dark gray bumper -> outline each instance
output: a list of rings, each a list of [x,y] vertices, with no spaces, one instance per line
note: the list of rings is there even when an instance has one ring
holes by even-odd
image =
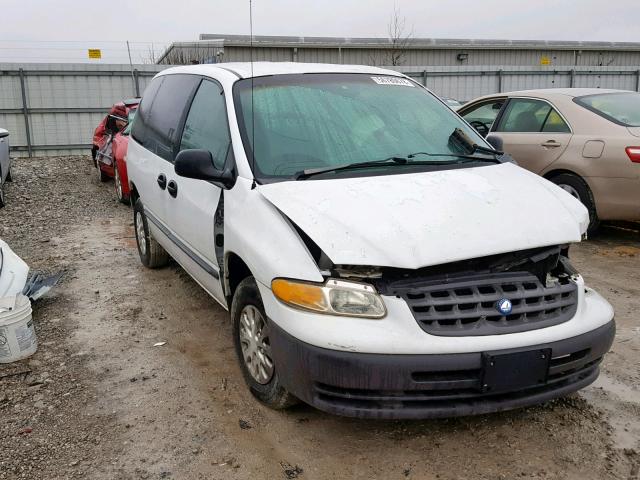
[[[544,380],[537,379],[530,384],[511,388],[502,384],[499,392],[488,390],[484,384],[487,353],[483,352],[459,354],[431,355],[397,355],[353,353],[323,349],[301,342],[270,322],[272,351],[280,379],[289,391],[305,402],[321,410],[344,416],[375,418],[427,418],[461,416],[495,412],[536,404],[574,392],[594,382],[599,373],[599,363],[612,344],[615,333],[615,325],[613,321],[604,326],[582,335],[551,343],[488,353],[496,354],[538,351],[552,352]]]

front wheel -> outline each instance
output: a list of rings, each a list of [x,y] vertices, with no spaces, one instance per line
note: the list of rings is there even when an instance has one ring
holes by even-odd
[[[238,286],[233,297],[231,311],[235,349],[245,381],[253,395],[261,402],[273,409],[284,409],[298,403],[297,399],[285,389],[281,383],[272,357],[267,318],[256,282],[253,277],[247,277]]]
[[[109,180],[109,176],[100,168],[100,162],[96,161],[96,170],[98,182],[101,183],[107,182]]]
[[[550,180],[582,203],[588,210],[590,221],[587,232],[590,235],[596,232],[599,226],[600,222],[598,218],[594,199],[591,191],[585,181],[577,175],[564,173],[551,178]]]
[[[5,181],[6,182],[13,182],[12,169],[12,168],[10,165],[9,167]]]
[[[118,167],[114,163],[114,183],[115,193],[118,201],[123,204],[129,205],[130,201],[128,196],[124,195],[123,190],[122,182]]]
[[[139,255],[143,265],[149,268],[159,268],[167,264],[169,258],[168,254],[164,249],[150,234],[144,208],[142,201],[138,198],[134,206],[134,226]]]

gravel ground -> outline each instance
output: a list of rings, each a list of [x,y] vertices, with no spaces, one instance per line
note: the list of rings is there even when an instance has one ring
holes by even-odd
[[[58,157],[16,161],[15,182],[6,186],[7,207],[0,211],[0,235],[34,270],[66,271],[61,284],[33,306],[40,349],[29,359],[0,367],[0,479],[64,479],[68,478],[123,479],[293,479],[373,478],[388,479],[640,479],[640,281],[640,236],[637,231],[605,227],[599,237],[572,248],[573,259],[588,281],[615,305],[618,333],[598,382],[575,395],[536,407],[501,414],[446,420],[399,422],[345,419],[325,414],[303,405],[284,413],[272,411],[255,402],[245,388],[233,352],[228,315],[175,264],[156,272],[144,269],[137,258],[130,209],[115,202],[112,183],[98,184],[88,157]]]

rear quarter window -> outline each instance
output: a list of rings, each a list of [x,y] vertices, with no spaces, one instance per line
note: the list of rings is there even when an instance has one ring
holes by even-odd
[[[640,126],[640,93],[632,92],[617,92],[615,93],[609,93],[597,94],[579,97],[574,98],[574,102],[583,107],[614,123],[629,127],[636,127]]]

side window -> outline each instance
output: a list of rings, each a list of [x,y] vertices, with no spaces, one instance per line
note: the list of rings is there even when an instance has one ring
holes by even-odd
[[[569,128],[556,111],[547,103],[541,100],[529,99],[512,99],[507,106],[504,114],[496,131],[500,132],[527,133],[550,132],[570,132]]]
[[[150,115],[146,120],[147,128],[144,147],[168,161],[173,162],[175,153],[179,140],[178,136],[187,106],[192,95],[201,78],[194,75],[175,75],[166,75],[152,103]]]
[[[143,97],[139,106],[137,117],[132,126],[131,133],[132,137],[139,143],[144,146],[145,144],[147,129],[152,105],[155,97],[165,77],[161,76],[153,79],[144,91]]]
[[[489,132],[499,113],[506,99],[498,99],[475,106],[469,110],[462,113],[462,117],[478,131],[481,135],[486,136]]]
[[[194,98],[186,120],[179,150],[192,149],[203,149],[211,152],[216,167],[220,169],[224,166],[229,147],[231,143],[224,97],[221,87],[212,81],[203,80]]]

